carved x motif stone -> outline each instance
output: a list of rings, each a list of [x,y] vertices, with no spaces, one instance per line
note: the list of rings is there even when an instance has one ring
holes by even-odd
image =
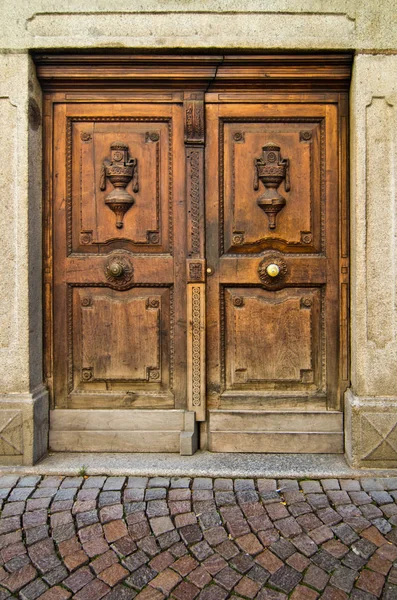
[[[20,410],[14,411],[5,410],[0,412],[0,455],[18,455],[23,454],[22,421],[22,414]]]
[[[367,413],[362,415],[362,449],[363,459],[370,460],[393,460],[397,458],[397,420],[394,413]]]

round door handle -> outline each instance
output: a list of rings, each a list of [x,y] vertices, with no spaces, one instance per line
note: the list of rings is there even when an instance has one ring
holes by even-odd
[[[266,273],[271,277],[276,277],[278,276],[280,272],[280,268],[279,267],[277,264],[271,263],[266,268]]]
[[[122,277],[124,273],[124,269],[123,265],[119,262],[118,261],[114,261],[108,265],[108,271],[111,276],[114,277],[119,278],[117,277]]]

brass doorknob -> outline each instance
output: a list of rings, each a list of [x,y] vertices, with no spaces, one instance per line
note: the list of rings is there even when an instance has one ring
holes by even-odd
[[[108,265],[108,270],[109,274],[113,277],[119,277],[123,276],[124,272],[124,268],[122,264],[119,262],[113,262]]]
[[[269,264],[266,268],[266,273],[271,277],[276,277],[279,275],[280,271],[280,270],[279,266],[273,263],[271,264]]]

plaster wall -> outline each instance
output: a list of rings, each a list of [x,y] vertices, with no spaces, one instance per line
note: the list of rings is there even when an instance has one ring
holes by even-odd
[[[243,3],[236,0],[119,0],[116,5],[104,0],[69,0],[66,4],[53,0],[22,0],[12,3],[0,0],[1,29],[0,50],[0,159],[3,169],[0,184],[0,233],[2,244],[0,259],[0,460],[3,464],[34,461],[45,452],[47,436],[46,414],[47,397],[42,384],[41,227],[41,95],[29,54],[31,50],[99,49],[176,50],[208,49],[260,51],[353,51],[355,56],[351,94],[351,289],[352,386],[346,398],[346,449],[349,460],[356,465],[397,466],[397,422],[396,189],[397,29],[395,25],[397,0],[370,2],[352,0],[248,0]]]

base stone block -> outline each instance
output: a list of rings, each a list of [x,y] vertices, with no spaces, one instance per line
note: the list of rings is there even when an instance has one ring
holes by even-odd
[[[5,395],[0,396],[0,465],[32,465],[42,458],[47,452],[48,442],[48,415],[49,407],[48,392],[44,387],[40,387],[32,393]]]
[[[351,390],[347,390],[345,397],[345,446],[346,458],[351,466],[357,468],[397,468],[397,397],[390,397],[380,398],[355,396]]]

